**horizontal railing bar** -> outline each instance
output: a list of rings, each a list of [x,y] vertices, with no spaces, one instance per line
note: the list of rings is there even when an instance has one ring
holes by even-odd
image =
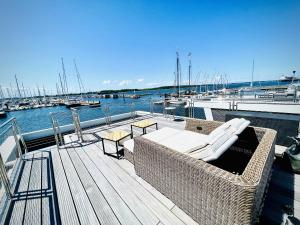
[[[0,125],[0,129],[5,126],[16,118],[12,117],[12,118]]]
[[[0,133],[0,136],[4,135],[7,131],[13,127],[13,125],[9,125],[11,126],[8,126],[5,130]]]

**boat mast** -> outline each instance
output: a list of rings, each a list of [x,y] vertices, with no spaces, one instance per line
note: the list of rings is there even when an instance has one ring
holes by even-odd
[[[10,82],[10,90],[12,98],[13,99],[16,97],[11,84]]]
[[[8,99],[9,97],[12,103],[13,102],[11,94],[9,88],[7,86],[6,90],[8,95]]]
[[[59,87],[57,82],[56,84],[56,88],[57,96],[61,95],[60,94],[60,92]]]
[[[191,66],[192,68],[191,61],[191,53],[188,54],[189,60],[188,74],[189,84],[189,89],[191,92]]]
[[[20,99],[22,98],[21,92],[19,86],[16,74],[15,75],[15,79],[18,92]]]
[[[24,98],[26,98],[26,95],[25,90],[22,82],[23,95]]]
[[[37,84],[38,97],[39,99],[41,96],[40,90],[38,85]]]
[[[4,95],[2,90],[2,86],[0,84],[0,96],[2,100],[4,99]]]
[[[295,76],[296,71],[293,71],[293,75],[291,84],[293,84]]]
[[[253,83],[254,71],[254,60],[253,58],[252,70],[252,74],[250,87],[253,87]]]
[[[62,95],[64,95],[66,99],[66,97],[64,87],[60,73],[59,74],[60,83],[61,87]]]
[[[64,89],[66,97],[67,99],[68,91],[68,86],[67,81],[65,68],[63,58],[61,58],[62,65],[63,75]]]
[[[82,93],[86,92],[85,91],[81,77],[79,72],[78,69],[75,59],[73,59],[75,69],[76,73],[79,86],[80,93],[81,95],[81,99],[82,97]]]
[[[44,99],[46,99],[46,93],[44,85],[43,86]]]
[[[177,92],[179,98],[180,96],[180,67],[179,54],[180,53],[176,52],[177,57],[176,62],[176,74],[177,88]]]

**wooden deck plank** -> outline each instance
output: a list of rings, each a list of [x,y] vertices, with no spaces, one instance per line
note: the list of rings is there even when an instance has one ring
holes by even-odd
[[[177,206],[175,205],[171,210],[175,215],[183,221],[184,221],[185,224],[192,225],[199,225],[198,223],[193,220],[193,219]]]
[[[42,176],[41,169],[41,162],[42,162],[41,158],[42,154],[41,152],[37,152],[33,154],[32,162],[32,166],[29,185],[28,188],[28,193],[25,211],[23,224],[27,225],[36,225],[41,224],[42,220],[41,215],[42,217],[41,208],[41,185],[42,187],[41,180]]]
[[[41,205],[42,215],[42,224],[45,225],[56,224],[56,221],[51,220],[50,210],[51,204],[50,197],[51,195],[52,199],[54,198],[53,193],[49,194],[46,192],[53,191],[53,189],[51,189],[51,183],[49,182],[50,178],[47,176],[50,176],[50,169],[48,165],[49,161],[49,154],[47,151],[43,151],[42,154],[42,158],[41,167],[42,177],[41,181],[42,183],[41,187],[42,191],[42,201]]]
[[[79,177],[85,189],[97,216],[100,221],[101,224],[120,224],[120,218],[117,218],[117,216],[116,212],[112,210],[112,205],[109,204],[102,193],[103,190],[101,188],[99,189],[97,185],[94,181],[95,177],[88,171],[88,168],[86,168],[81,160],[74,150],[68,149],[68,153],[73,163]],[[125,221],[126,221],[130,220],[130,216],[126,216]],[[119,208],[118,208],[118,210],[124,210]]]
[[[26,155],[24,158],[24,162],[23,160],[24,165],[23,169],[21,171],[20,183],[18,185],[17,189],[16,189],[12,204],[12,208],[11,217],[6,219],[8,219],[7,223],[13,225],[19,225],[23,224],[24,213],[25,209],[26,201],[26,197],[28,189],[32,164],[32,159],[33,155]]]
[[[14,193],[19,179],[18,179],[24,164],[23,165],[23,160],[19,158],[19,159],[15,161],[15,164],[9,176],[11,187],[12,192]],[[12,201],[10,200],[3,189],[3,193],[4,195],[0,197],[0,224],[4,224],[6,218],[9,211],[10,207]]]
[[[108,183],[106,178],[96,167],[85,155],[86,154],[81,154],[82,149],[77,148],[76,150],[76,154],[77,155],[73,154],[73,157],[80,157],[81,161],[85,164],[86,168],[92,176],[97,185],[105,197],[110,206],[119,220],[121,224],[141,224],[141,223],[128,206],[127,204],[122,198],[116,191],[109,181]],[[149,220],[149,224],[153,224],[151,222],[152,220],[150,216]]]
[[[68,178],[70,188],[78,214],[81,224],[96,224],[94,225],[100,224],[92,206],[83,186],[71,161],[68,154],[65,150],[60,150],[60,155],[63,162],[67,178]]]
[[[79,150],[78,148],[77,152],[84,161],[89,163],[90,164],[94,164],[97,173],[102,173],[103,175],[113,187],[115,192],[119,195],[128,206],[132,212],[131,213],[136,216],[139,220],[141,224],[154,224],[156,225],[159,221],[157,217],[136,197],[129,186],[124,184],[119,178],[118,180],[118,175],[112,172],[109,167],[102,163],[101,165],[96,165],[91,159],[88,155],[85,154],[88,148],[86,148]]]
[[[168,224],[185,224],[177,217],[157,199],[146,190],[136,181],[123,171],[116,167],[117,166],[109,157],[105,156],[101,153],[102,154],[98,154],[102,151],[97,145],[93,145],[85,149],[85,152],[90,155],[90,157],[94,162],[101,172],[104,164],[111,169],[110,171],[115,171],[114,173],[118,176],[120,180],[122,180],[126,187],[133,191],[138,198],[158,217],[160,221],[167,225]],[[109,177],[112,175],[108,172],[107,176]]]
[[[120,160],[113,158],[112,158],[118,166],[119,166],[134,179],[139,183],[148,191],[155,197],[163,204],[169,209],[171,209],[173,208],[175,204],[170,200],[158,191],[148,183],[141,178],[135,174],[134,166],[129,161],[125,160]]]
[[[57,197],[59,209],[61,223],[64,225],[80,225],[79,219],[77,213],[73,200],[66,177],[61,159],[58,151],[56,148],[51,151],[53,167],[55,180],[55,184],[57,193]]]

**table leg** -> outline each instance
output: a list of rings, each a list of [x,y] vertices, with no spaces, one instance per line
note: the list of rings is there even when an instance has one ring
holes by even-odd
[[[146,134],[146,128],[143,128],[143,135]]]
[[[158,125],[159,124],[155,123],[156,127],[156,130],[158,130]]]
[[[131,129],[131,134],[133,134],[133,127],[134,126],[130,125]]]
[[[119,156],[118,145],[118,141],[114,142],[116,143],[116,151],[117,157],[119,160]]]
[[[105,151],[104,143],[104,139],[102,139],[102,145],[104,156],[106,154]]]

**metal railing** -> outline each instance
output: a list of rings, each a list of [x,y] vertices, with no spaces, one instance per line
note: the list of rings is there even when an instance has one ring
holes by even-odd
[[[22,150],[20,143],[20,140],[24,149],[24,153],[27,153],[27,148],[19,127],[15,118],[11,118],[0,126],[0,142],[1,150],[4,151],[8,151],[6,152],[6,156],[4,159],[3,154],[5,152],[0,152],[0,187],[4,186],[3,187],[8,198],[10,199],[14,193],[12,193],[11,184],[6,170],[13,169],[18,159],[23,159],[23,155]],[[10,142],[11,137],[15,143],[15,146],[11,143]],[[15,152],[15,157],[14,159],[12,154],[14,150]],[[7,148],[12,146],[12,149]]]
[[[69,113],[63,112],[59,112],[57,113],[50,113],[51,121],[54,135],[57,148],[60,148],[60,146],[64,145],[64,141],[63,136],[61,130],[61,125],[59,121],[59,120],[64,121],[66,121],[67,117],[69,120],[71,116],[72,119],[72,115]]]
[[[75,132],[77,135],[79,141],[84,142],[82,131],[80,124],[80,118],[78,114],[77,109],[73,108],[71,109],[73,121],[75,130]]]
[[[72,108],[70,112],[62,112],[50,113],[51,121],[55,140],[57,147],[58,148],[59,148],[65,144],[64,138],[63,137],[62,126],[66,125],[70,125],[71,121],[72,122],[74,126],[74,130],[78,138],[78,141],[83,142],[84,142],[84,140],[82,130],[80,124],[80,118],[78,112],[76,108]]]

